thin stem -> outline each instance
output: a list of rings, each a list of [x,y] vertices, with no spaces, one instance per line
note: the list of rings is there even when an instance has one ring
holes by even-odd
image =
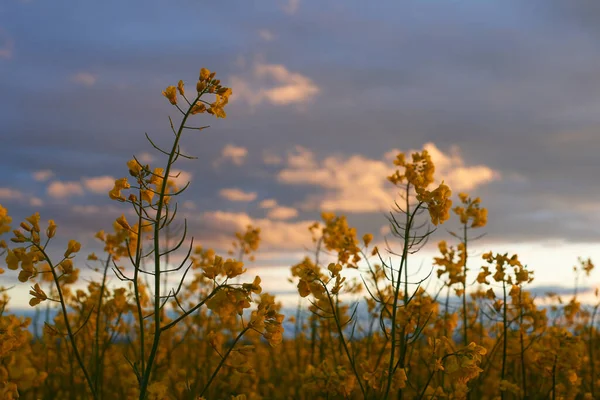
[[[521,352],[520,356],[521,360],[521,368],[523,397],[528,399],[527,392],[526,366],[525,361],[525,350],[526,352],[524,341],[524,337],[523,326],[524,318],[522,298],[522,291],[520,286],[519,289],[519,300],[520,322],[519,330],[520,332],[520,342]]]
[[[406,224],[404,228],[404,244],[397,279],[395,283],[391,322],[391,341],[390,362],[388,368],[388,373],[386,389],[384,398],[388,398],[391,387],[393,375],[395,368],[396,330],[396,318],[398,306],[398,299],[400,291],[402,269],[407,267],[408,248],[409,244],[410,230],[415,216],[421,205],[421,203],[418,204],[412,214],[410,212],[410,204],[409,200],[410,188],[410,184],[406,184]],[[407,273],[405,270],[405,283],[404,306],[406,306],[408,299],[408,284]],[[402,357],[400,360],[400,368],[404,367]],[[404,342],[404,329],[403,327],[402,338]],[[393,271],[391,271],[392,280],[393,282]]]
[[[66,307],[65,299],[56,274],[55,267],[51,261],[44,248],[35,243],[34,244],[37,249],[41,252],[48,263],[56,286],[60,301],[61,308],[65,324],[70,342],[73,349],[73,352],[80,367],[84,374],[85,378],[94,400],[97,399],[95,388],[87,369],[84,364],[81,356],[75,342],[75,338],[71,328]]]
[[[463,226],[463,238],[465,257],[465,261],[463,267],[463,291],[462,295],[463,317],[463,343],[465,347],[469,344],[468,339],[468,319],[467,312],[466,289],[467,265],[467,246],[468,242],[467,233],[467,226],[466,222]]]
[[[95,386],[95,390],[100,394],[99,386],[101,374],[102,369],[104,364],[103,359],[101,361],[102,354],[100,354],[100,324],[101,310],[103,301],[103,297],[106,286],[107,274],[111,260],[111,254],[107,259],[104,267],[102,281],[99,294],[98,304],[96,312],[95,340],[95,346],[94,351],[96,368],[97,368],[94,381]]]
[[[250,325],[248,325],[240,332],[234,341],[231,346],[221,359],[221,360],[217,367],[211,376],[205,387],[203,389],[199,396],[199,397],[203,397],[204,394],[208,389],[224,364],[229,355],[243,335],[250,329]]]
[[[142,232],[142,213],[140,212],[138,219],[138,233],[137,231],[138,239],[136,245],[136,256],[134,264],[134,274],[133,281],[137,315],[138,319],[140,339],[140,351],[141,369],[140,373],[144,375],[145,369],[145,334],[143,312],[140,295],[139,284],[139,278],[141,254]],[[139,194],[139,198],[142,198],[140,188]],[[142,210],[141,203],[140,205],[140,211]]]
[[[154,220],[154,236],[153,240],[154,254],[154,285],[154,336],[151,350],[148,358],[147,367],[143,374],[140,389],[140,400],[144,400],[146,395],[147,388],[149,384],[151,372],[158,349],[162,331],[161,327],[160,310],[161,283],[160,276],[161,272],[160,245],[160,224],[164,207],[168,181],[172,165],[186,121],[191,114],[192,107],[189,107],[183,118],[175,137],[165,170],[158,201],[156,213]],[[197,102],[204,93],[204,91],[198,94],[193,104]]]
[[[508,330],[507,317],[507,306],[506,302],[507,298],[506,288],[506,284],[505,280],[502,281],[503,285],[503,346],[502,363],[501,376],[501,380],[505,380],[505,373],[507,357],[507,342],[508,344],[507,335]],[[505,391],[501,391],[501,399],[504,400],[505,398]]]
[[[348,346],[344,337],[343,330],[339,320],[338,311],[338,306],[333,304],[332,297],[325,283],[321,282],[325,290],[332,311],[337,330],[340,338],[340,342],[349,361],[356,378],[359,384],[362,394],[366,399],[366,394],[365,389],[360,376],[356,368],[356,364],[354,359],[350,353]]]

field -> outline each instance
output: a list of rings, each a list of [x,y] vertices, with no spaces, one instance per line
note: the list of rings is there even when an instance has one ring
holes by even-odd
[[[135,158],[123,162],[123,176],[107,194],[124,213],[114,216],[113,231],[95,234],[105,250],[100,254],[89,253],[72,237],[58,259],[49,256],[62,229],[48,216],[34,211],[23,221],[13,221],[8,208],[0,205],[1,273],[18,276],[19,285],[3,289],[0,307],[0,398],[5,399],[432,399],[600,399],[600,336],[598,332],[599,292],[595,291],[595,304],[581,304],[575,286],[567,301],[550,294],[551,305],[542,307],[528,289],[535,277],[515,254],[501,254],[491,251],[475,256],[469,250],[488,224],[484,199],[453,191],[437,179],[435,166],[427,150],[410,154],[399,153],[393,162],[394,173],[386,178],[400,193],[389,215],[390,236],[386,248],[374,244],[372,234],[355,230],[343,215],[325,211],[309,229],[315,246],[299,263],[289,266],[289,275],[307,307],[284,313],[276,297],[261,290],[261,277],[252,275],[248,264],[260,250],[262,229],[251,226],[232,237],[231,251],[223,254],[192,241],[185,222],[177,214],[178,197],[184,196],[187,185],[177,187],[175,167],[180,160],[194,158],[182,150],[188,135],[205,134],[207,119],[225,120],[230,95],[236,91],[218,80],[214,73],[203,67],[194,86],[168,86],[162,94],[178,117],[169,120],[171,144],[164,148],[147,138],[166,163],[150,165]],[[415,280],[410,261],[438,228],[453,218],[461,228],[436,244],[440,252],[423,278]],[[42,335],[32,335],[31,320],[11,313],[10,293],[30,290],[30,305],[53,317],[44,323]],[[82,289],[74,289],[86,264],[98,272]],[[595,265],[583,257],[573,273],[580,278],[589,276]],[[467,271],[475,272],[476,281],[467,280]],[[136,218],[124,216],[133,208]],[[166,278],[177,277],[173,286]]]

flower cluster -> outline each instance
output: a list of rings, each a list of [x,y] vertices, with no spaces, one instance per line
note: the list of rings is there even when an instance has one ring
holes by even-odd
[[[232,93],[231,89],[221,85],[219,80],[215,79],[216,72],[212,72],[205,68],[202,68],[196,85],[197,99],[190,108],[190,112],[192,115],[206,112],[213,115],[218,118],[226,118],[226,114],[224,108],[227,104]],[[180,80],[177,86],[168,86],[162,93],[169,101],[173,105],[178,106],[178,94],[185,98],[185,93],[184,82]],[[199,99],[205,93],[215,94],[215,100],[212,104]]]
[[[478,228],[486,226],[488,213],[486,208],[481,208],[481,199],[477,196],[474,200],[465,193],[460,193],[459,198],[462,204],[461,206],[456,206],[453,210],[456,215],[459,216],[461,224],[467,224],[472,221],[470,226],[473,228]]]
[[[447,221],[450,217],[449,212],[452,206],[452,201],[450,200],[451,192],[450,188],[442,182],[438,187],[431,191],[427,189],[434,181],[434,177],[435,167],[427,150],[421,152],[412,154],[412,162],[407,162],[404,153],[399,153],[394,161],[394,165],[403,168],[403,171],[398,169],[392,175],[388,176],[388,180],[395,185],[406,184],[408,188],[413,187],[416,193],[416,199],[421,203],[426,204],[431,218],[431,222],[436,226]]]

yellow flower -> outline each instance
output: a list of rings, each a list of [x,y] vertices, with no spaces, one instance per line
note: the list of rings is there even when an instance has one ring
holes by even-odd
[[[132,159],[127,162],[128,169],[131,176],[135,177],[139,176],[140,173],[142,169],[141,165],[139,164],[137,160],[133,159]]]
[[[179,80],[177,88],[179,93],[183,96],[185,93],[184,86],[184,82],[181,80]]]
[[[146,201],[147,203],[151,204],[155,193],[151,190],[146,189],[141,191],[141,197],[142,201]]]
[[[299,294],[301,297],[305,297],[309,295],[311,293],[309,285],[305,280],[300,280],[297,286]]]
[[[153,400],[162,400],[166,398],[168,390],[168,386],[164,383],[160,382],[155,382],[148,386],[148,390],[149,398]]]
[[[193,106],[190,113],[193,115],[206,112],[207,111],[206,106],[202,103],[198,102],[193,105]]]
[[[69,274],[73,272],[73,261],[70,259],[65,259],[59,264],[65,274]]]
[[[259,294],[263,291],[260,285],[262,279],[258,276],[256,276],[252,284],[243,284],[243,288],[250,292],[257,293],[255,294]]]
[[[338,276],[340,271],[342,270],[342,266],[339,264],[334,263],[330,263],[328,266],[328,270],[331,272],[332,276]]]
[[[10,231],[10,223],[12,222],[12,218],[8,215],[7,209],[0,205],[0,234],[6,233]]]
[[[476,228],[485,226],[487,223],[487,216],[488,214],[487,209],[480,207],[481,200],[479,197],[472,199],[465,193],[461,193],[458,195],[463,206],[458,206],[453,209],[454,213],[460,217],[461,224],[467,224],[470,219],[472,219],[471,227]]]
[[[128,183],[127,178],[121,178],[116,180],[115,179],[115,184],[113,188],[109,193],[109,197],[114,200],[125,201],[125,197],[121,194],[121,190],[130,188],[130,184]]]
[[[408,379],[407,376],[405,368],[399,368],[397,374],[394,378],[394,381],[397,382],[399,388],[403,388],[406,387],[406,383]]]
[[[207,111],[208,113],[213,115],[218,118],[226,118],[226,112],[224,111],[224,107],[228,102],[228,98],[220,95],[216,95],[215,100],[214,102],[210,104],[210,108]]]
[[[450,218],[449,211],[452,205],[452,201],[448,198],[451,196],[451,191],[447,185],[442,182],[434,191],[430,192],[424,189],[420,189],[417,191],[418,195],[417,197],[419,201],[426,202],[428,207],[432,223],[436,225],[443,223]]]
[[[224,271],[228,278],[232,278],[238,276],[242,274],[247,270],[243,268],[243,262],[229,259],[226,260],[224,264]]]
[[[163,181],[164,169],[162,168],[155,168],[150,179],[150,183],[155,185],[157,189],[161,186]]]
[[[363,236],[363,240],[365,247],[369,247],[368,246],[373,239],[373,235],[369,233],[368,233]]]
[[[116,221],[122,228],[128,231],[132,230],[131,229],[131,227],[128,223],[123,213]]]
[[[17,270],[19,265],[19,259],[16,253],[10,250],[8,250],[7,255],[5,260],[8,268],[11,270]]]
[[[30,289],[30,293],[33,297],[30,299],[29,303],[32,307],[42,302],[43,301],[47,300],[47,296],[43,290],[40,287],[38,283],[36,283],[34,287],[33,286],[31,291]]]
[[[48,227],[46,231],[47,237],[50,238],[54,237],[56,230],[57,226],[54,221],[55,220],[49,220]]]
[[[232,89],[230,88],[223,87],[217,91],[217,95],[219,95],[224,99],[225,103],[228,103],[229,98],[232,94]]]
[[[491,272],[490,272],[488,267],[483,265],[482,270],[478,275],[477,278],[477,282],[480,284],[488,284],[489,286],[490,282],[487,279],[488,276],[491,275]]]
[[[104,231],[102,230],[101,230],[97,232],[94,237],[100,240],[101,241],[105,241],[106,239],[106,235]]]
[[[207,68],[203,68],[200,70],[200,74],[199,78],[201,81],[205,81],[208,80],[211,74],[210,70],[206,69]]]
[[[40,230],[39,224],[40,218],[40,216],[38,212],[36,212],[36,213],[26,218],[27,221],[32,224],[33,228],[33,229],[35,232],[39,232]]]
[[[70,240],[68,243],[67,249],[65,252],[64,256],[65,258],[70,256],[73,252],[74,253],[78,252],[81,248],[81,244],[75,240]]]
[[[169,101],[172,105],[176,105],[177,103],[177,90],[175,86],[168,86],[162,93]]]

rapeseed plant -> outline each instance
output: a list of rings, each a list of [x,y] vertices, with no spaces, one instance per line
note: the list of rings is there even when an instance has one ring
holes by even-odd
[[[40,334],[28,330],[31,320],[8,314],[10,288],[0,288],[0,399],[137,399],[141,400],[210,399],[258,400],[265,399],[595,399],[600,389],[598,317],[600,298],[596,289],[596,305],[586,306],[579,300],[578,281],[595,267],[591,259],[581,259],[574,269],[576,280],[573,296],[565,301],[557,295],[551,308],[540,307],[528,287],[534,279],[532,271],[515,255],[487,252],[473,282],[468,282],[468,271],[477,271],[477,259],[470,252],[472,242],[482,236],[471,233],[487,225],[488,214],[480,198],[458,193],[458,205],[453,208],[451,187],[435,181],[435,166],[428,151],[397,155],[393,163],[397,170],[388,177],[400,196],[388,218],[395,243],[388,241],[385,249],[375,246],[372,233],[359,233],[344,216],[325,211],[309,229],[314,239],[315,252],[291,266],[291,280],[296,284],[299,299],[296,314],[285,316],[275,297],[263,291],[261,276],[246,276],[261,242],[261,227],[249,226],[233,236],[230,250],[224,255],[191,240],[186,221],[177,218],[177,200],[188,186],[178,187],[175,165],[180,158],[194,159],[180,150],[186,134],[203,132],[207,127],[192,124],[195,117],[227,118],[225,110],[233,90],[222,85],[215,73],[203,68],[192,91],[181,80],[161,93],[180,116],[178,122],[168,119],[173,138],[169,148],[161,148],[147,136],[151,146],[167,160],[162,165],[148,165],[136,157],[124,162],[127,176],[117,179],[107,196],[124,208],[114,219],[110,230],[95,234],[103,249],[100,254],[89,253],[82,262],[82,245],[73,239],[57,251],[52,246],[61,232],[54,220],[43,221],[39,213],[33,213],[12,230],[11,245],[0,239],[1,273],[13,273],[23,285],[12,290],[29,290],[31,307],[46,319]],[[411,257],[426,244],[435,228],[455,217],[462,228],[450,234],[458,243],[442,240],[436,244],[440,254],[430,266],[442,283],[441,289],[432,291],[426,285],[430,276],[418,280],[409,268]],[[0,204],[0,235],[10,234],[13,222],[7,209]],[[75,289],[86,263],[92,275],[86,286]],[[284,335],[285,318],[294,326],[293,334]],[[449,303],[452,292],[461,300],[457,307]],[[172,286],[167,278],[175,274],[180,280]],[[310,303],[305,313],[300,298]],[[181,261],[173,265],[177,251]]]

